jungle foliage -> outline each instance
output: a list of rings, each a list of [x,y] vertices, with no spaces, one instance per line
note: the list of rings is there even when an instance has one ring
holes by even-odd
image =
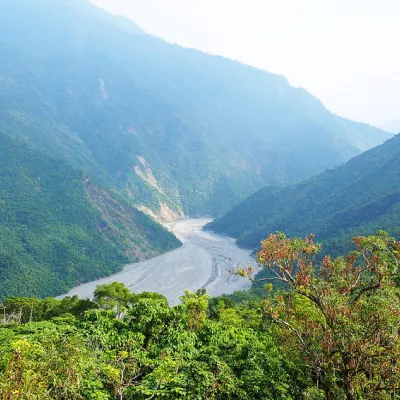
[[[25,298],[11,298],[3,303],[4,314],[0,332],[0,399],[141,399],[157,398],[176,399],[285,399],[298,398],[312,383],[296,354],[287,359],[265,320],[259,303],[246,307],[215,298],[210,300],[206,294],[186,293],[182,298],[182,304],[171,308],[163,296],[152,293],[132,295],[118,283],[99,288],[94,302],[73,298],[40,300]]]
[[[269,282],[263,299],[254,297],[237,303],[227,296],[211,298],[203,291],[183,294],[179,305],[170,308],[165,297],[156,293],[133,294],[121,283],[97,286],[93,301],[67,297],[62,300],[9,297],[0,307],[0,394],[2,399],[184,399],[387,400],[400,398],[400,293],[397,283],[400,261],[400,243],[379,231],[375,236],[355,238],[356,250],[343,257],[332,259],[327,256],[319,266],[313,262],[321,247],[313,241],[313,234],[305,239],[290,239],[282,234],[272,235],[263,242],[257,260],[276,280],[285,286],[285,290],[273,290]],[[252,269],[235,271],[252,279]]]

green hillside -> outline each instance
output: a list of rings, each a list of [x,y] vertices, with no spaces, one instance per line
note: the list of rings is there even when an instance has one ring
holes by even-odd
[[[243,65],[237,62],[172,45],[144,33],[133,22],[107,14],[84,0],[65,1],[61,0],[5,0],[0,3],[0,128],[57,157],[62,157],[97,180],[114,186],[135,205],[164,219],[176,218],[184,214],[193,216],[220,215],[266,184],[286,184],[296,182],[343,162],[388,138],[389,134],[375,128],[343,119],[330,113],[318,100],[303,89],[291,87],[285,78]]]
[[[61,294],[77,284],[108,275],[121,269],[125,262],[149,258],[179,246],[179,241],[172,235],[141,212],[130,206],[116,195],[101,189],[79,171],[71,168],[66,162],[56,160],[17,142],[5,135],[0,134],[0,151],[2,155],[0,162],[0,299],[13,295],[42,297]]]
[[[239,245],[254,248],[271,232],[280,231],[292,236],[304,236],[311,232],[317,235],[318,240],[326,241],[324,248],[334,254],[344,251],[351,236],[368,235],[382,229],[389,231],[394,237],[400,237],[400,136],[399,134],[382,145],[370,150],[339,167],[329,170],[302,183],[283,188],[267,187],[247,199],[221,218],[211,223],[207,228],[237,238]]]

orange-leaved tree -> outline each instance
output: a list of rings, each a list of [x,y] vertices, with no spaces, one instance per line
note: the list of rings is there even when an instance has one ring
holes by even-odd
[[[264,300],[264,310],[279,327],[278,334],[284,346],[301,352],[301,356],[310,369],[317,386],[327,399],[387,399],[400,398],[400,292],[396,280],[399,276],[400,252],[400,243],[389,237],[387,233],[380,231],[374,236],[353,238],[357,249],[344,257],[332,259],[327,255],[318,266],[314,260],[322,247],[314,242],[314,234],[304,240],[297,238],[291,239],[280,233],[271,235],[261,243],[261,249],[257,255],[259,264],[270,271],[268,279],[284,282],[290,290],[281,292]],[[252,280],[252,270],[237,270],[238,275],[248,275]]]

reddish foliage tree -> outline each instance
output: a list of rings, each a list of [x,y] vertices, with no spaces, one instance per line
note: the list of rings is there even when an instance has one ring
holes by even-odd
[[[320,265],[315,265],[315,257],[322,247],[315,243],[313,234],[304,240],[297,238],[291,239],[280,233],[271,235],[262,242],[257,257],[259,264],[270,271],[271,277],[265,280],[278,280],[285,283],[290,290],[271,297],[264,301],[264,309],[274,323],[279,324],[278,335],[287,348],[300,349],[302,357],[311,370],[318,387],[325,391],[327,399],[337,399],[343,397],[348,400],[361,399],[391,399],[399,395],[400,367],[400,291],[395,281],[399,274],[400,252],[400,243],[390,237],[384,232],[379,232],[374,236],[353,238],[357,249],[346,256],[333,259],[325,257]],[[254,270],[240,270],[236,273],[253,278]]]

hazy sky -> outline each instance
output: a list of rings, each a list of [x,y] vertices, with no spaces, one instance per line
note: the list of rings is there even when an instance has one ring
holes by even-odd
[[[316,96],[332,111],[340,115],[378,125],[400,118],[400,0],[90,0],[109,11],[127,16],[135,21],[146,31],[170,42],[239,60],[266,70],[284,75],[292,85],[303,87]]]

